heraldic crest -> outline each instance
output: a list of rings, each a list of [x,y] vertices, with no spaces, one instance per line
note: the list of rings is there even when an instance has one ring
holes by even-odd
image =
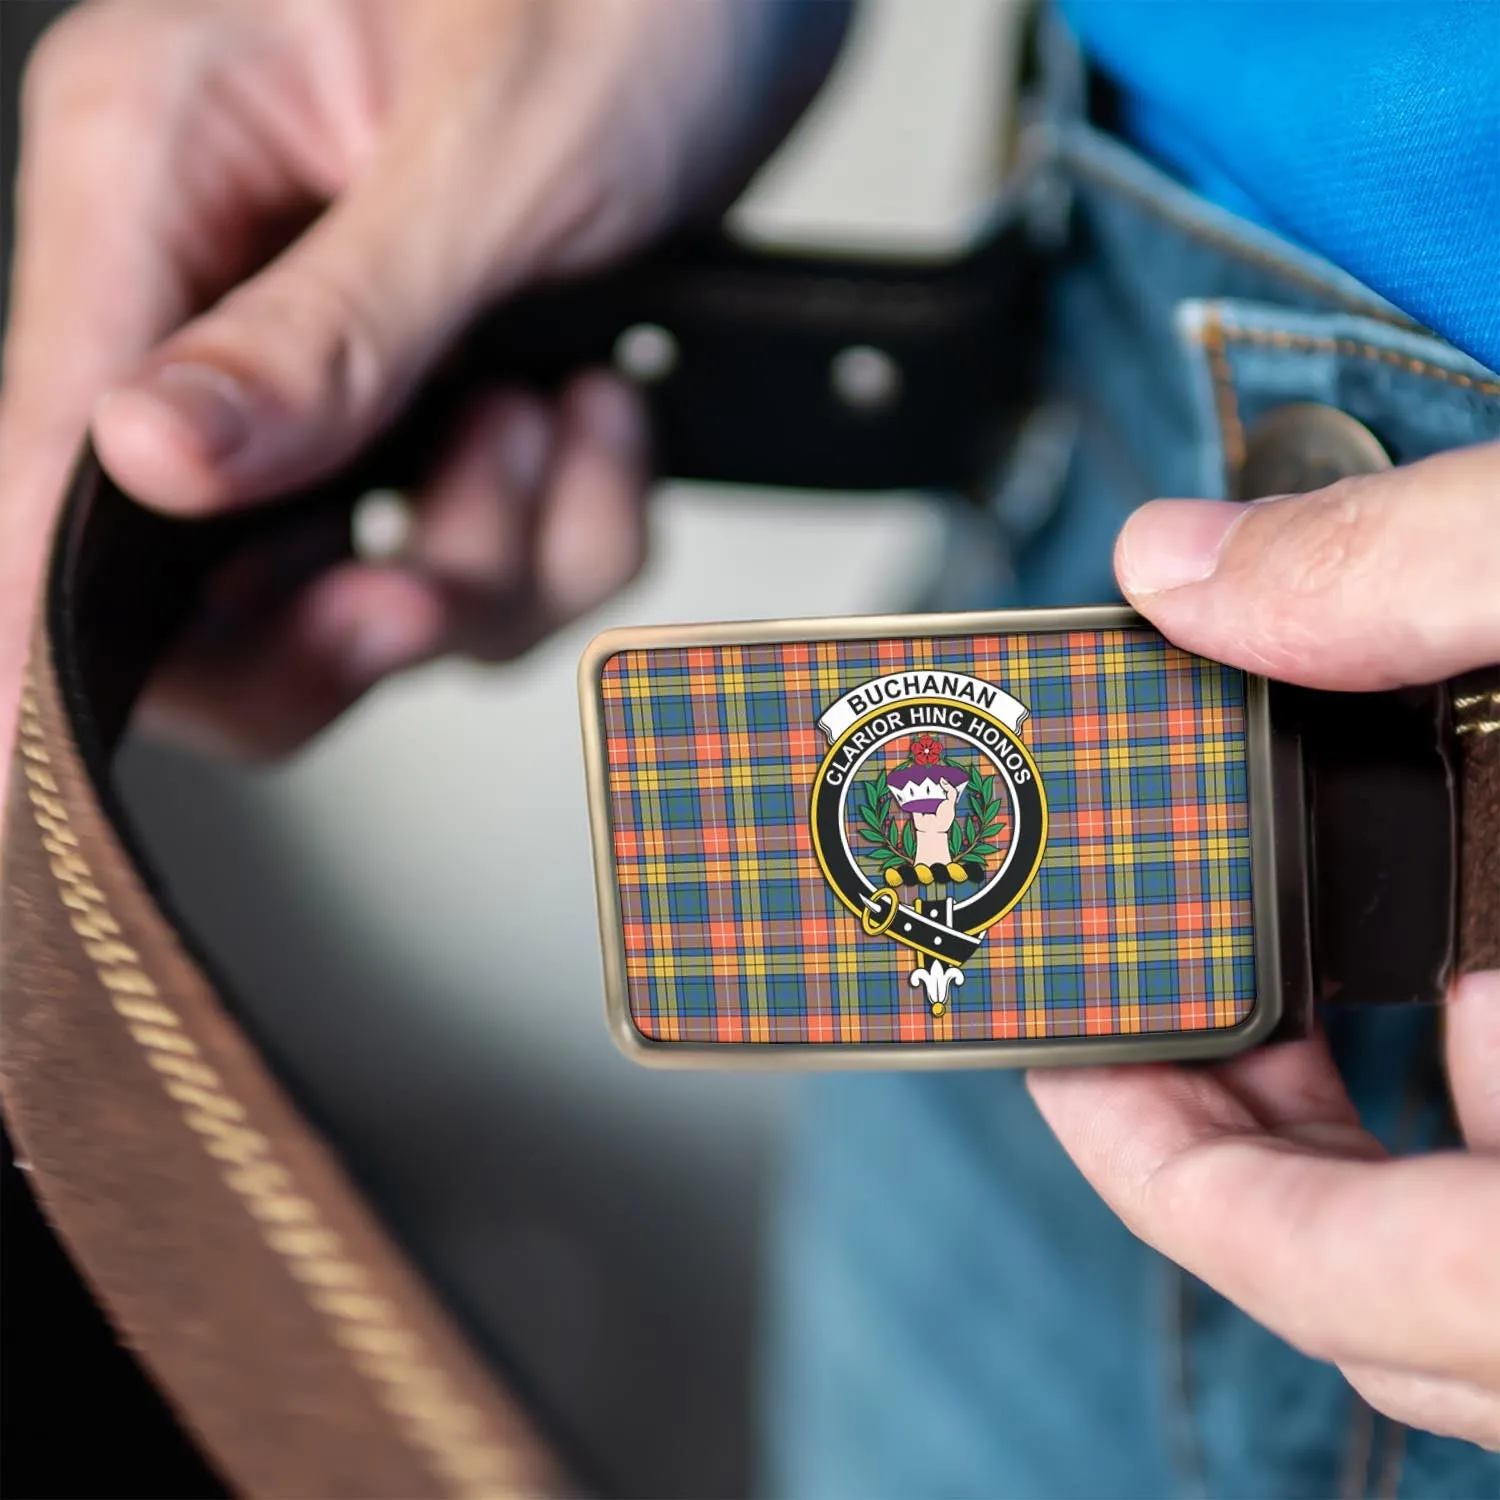
[[[810,813],[814,846],[825,877],[866,934],[902,944],[919,956],[909,984],[923,990],[932,1015],[944,1015],[987,929],[1013,909],[1037,874],[1047,837],[1047,803],[1036,763],[1018,735],[1029,710],[1000,687],[957,671],[916,669],[892,674],[854,687],[824,711],[817,724],[830,745],[814,784]]]

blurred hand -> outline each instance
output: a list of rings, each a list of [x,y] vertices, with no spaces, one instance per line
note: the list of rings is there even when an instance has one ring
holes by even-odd
[[[823,6],[810,29],[781,0],[98,0],[69,13],[43,40],[26,77],[11,322],[0,399],[0,735],[8,745],[42,552],[60,490],[89,422],[102,460],[125,490],[161,509],[188,516],[262,501],[338,466],[386,423],[464,325],[486,305],[529,279],[587,268],[632,246],[707,193],[727,197],[813,89],[838,37]],[[416,535],[399,566],[346,565],[316,581],[250,639],[187,651],[154,689],[147,708],[159,724],[212,743],[265,754],[298,744],[382,676],[453,648],[487,658],[510,656],[622,586],[642,560],[646,431],[634,393],[604,372],[579,377],[551,406],[517,389],[480,392],[420,496]]]
[[[1301,1349],[1337,1364],[1371,1404],[1404,1423],[1500,1446],[1500,972],[1471,975],[1455,987],[1446,1009],[1446,1069],[1467,1152],[1392,1161],[1362,1128],[1321,1037],[1260,1051],[1212,1068],[1147,1067],[1031,1074],[1030,1087],[1043,1113],[1079,1166],[1132,1230]],[[1116,549],[1116,571],[1130,601],[1180,646],[1276,678],[1327,689],[1374,690],[1433,681],[1500,660],[1500,447],[1455,452],[1381,474],[1346,480],[1315,494],[1239,507],[1216,502],[1157,501],[1132,516]]]

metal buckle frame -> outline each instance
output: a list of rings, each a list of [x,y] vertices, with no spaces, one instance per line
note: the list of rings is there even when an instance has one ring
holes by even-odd
[[[1129,608],[1111,606],[955,614],[725,623],[608,631],[590,644],[579,667],[579,687],[608,1015],[615,1041],[628,1056],[649,1066],[808,1069],[1045,1066],[1173,1060],[1204,1060],[1231,1055],[1274,1037],[1287,1017],[1295,1023],[1310,1014],[1312,976],[1308,961],[1306,849],[1302,835],[1301,766],[1293,744],[1279,743],[1266,681],[1246,675],[1246,753],[1258,999],[1248,1019],[1235,1026],[1204,1031],[997,1041],[808,1043],[658,1041],[643,1036],[632,1016],[627,981],[602,690],[604,667],[622,651],[1012,634],[1142,627],[1145,623]],[[865,940],[851,919],[848,940],[851,944]]]

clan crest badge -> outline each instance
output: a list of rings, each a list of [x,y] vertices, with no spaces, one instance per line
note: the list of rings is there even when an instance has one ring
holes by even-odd
[[[988,928],[1010,913],[1037,875],[1047,838],[1047,804],[1040,774],[1018,733],[1028,714],[1026,706],[996,685],[950,670],[909,670],[868,681],[842,695],[817,721],[829,745],[814,782],[810,813],[813,844],[825,878],[868,936],[887,938],[919,955],[909,983],[924,990],[931,1014],[945,1014],[955,986],[964,984],[963,964],[977,952]]]

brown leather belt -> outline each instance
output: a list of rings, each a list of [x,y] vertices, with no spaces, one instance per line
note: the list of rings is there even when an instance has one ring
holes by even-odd
[[[137,508],[85,456],[59,523],[23,701],[5,832],[0,967],[3,1112],[45,1212],[115,1325],[232,1486],[249,1495],[464,1496],[555,1493],[570,1481],[524,1404],[479,1359],[266,1054],[153,883],[109,786],[109,765],[139,691],[216,567],[278,526],[302,527],[338,553],[353,500],[376,480],[398,482],[419,463],[430,405],[360,468],[283,507],[213,523],[180,524]],[[456,363],[451,381],[498,340],[539,379],[602,356],[627,326],[644,322],[670,327],[703,377],[655,392],[666,470],[682,475],[854,487],[957,483],[980,474],[1025,394],[988,354],[1025,328],[1027,262],[1011,248],[939,273],[757,258],[718,246],[686,249],[511,314]],[[1433,981],[1444,979],[1455,926],[1461,968],[1500,967],[1500,670],[1453,684],[1442,755],[1455,772],[1458,884]],[[862,413],[829,396],[825,372],[840,350],[868,344],[887,350],[903,369],[903,400],[897,412]],[[1337,714],[1317,719],[1336,741]]]

